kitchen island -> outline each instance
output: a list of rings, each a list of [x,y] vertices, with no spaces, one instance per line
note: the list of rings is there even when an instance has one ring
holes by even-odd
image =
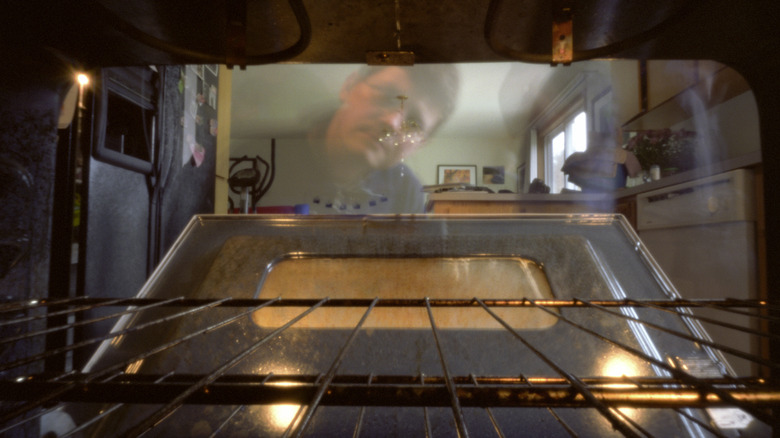
[[[486,213],[607,213],[614,212],[615,199],[612,193],[577,193],[555,194],[530,194],[494,193],[467,191],[433,193],[429,195],[426,211],[437,214]]]
[[[621,213],[628,219],[632,226],[636,227],[636,195],[740,168],[753,168],[757,173],[756,187],[758,199],[761,199],[762,179],[760,152],[751,153],[718,162],[692,170],[683,172],[629,188],[621,188],[610,192],[596,193],[574,192],[560,194],[512,193],[493,193],[474,191],[453,191],[429,194],[426,209],[427,213],[442,214],[484,214],[521,213]]]

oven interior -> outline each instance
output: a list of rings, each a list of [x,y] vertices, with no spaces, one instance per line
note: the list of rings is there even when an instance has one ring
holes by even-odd
[[[777,427],[777,334],[777,302],[712,299],[682,300],[624,219],[613,215],[452,218],[405,217],[350,219],[195,217],[136,298],[48,298],[46,287],[35,284],[0,305],[0,416],[0,436],[137,436],[303,436],[525,436],[663,436],[675,431],[692,436],[770,436],[769,424]],[[759,110],[765,187],[779,186],[778,117],[777,2],[686,1],[618,2],[470,1],[455,7],[433,0],[420,1],[411,9],[402,1],[241,1],[210,2],[100,1],[53,2],[34,0],[4,4],[2,53],[9,62],[4,67],[3,109],[37,110],[43,93],[58,107],[65,70],[130,65],[212,63],[238,66],[279,62],[366,62],[366,49],[394,51],[401,44],[395,24],[400,5],[403,47],[415,53],[417,62],[552,61],[550,28],[576,4],[571,61],[596,58],[717,60],[738,70],[754,89]],[[401,255],[436,265],[451,274],[459,263],[526,265],[542,273],[550,293],[503,292],[503,288],[435,295],[423,290],[392,298],[351,290],[341,295],[264,295],[262,285],[277,267],[295,264],[316,271],[372,271],[396,262]],[[699,328],[702,321],[747,334],[768,353],[758,357],[720,344]],[[108,323],[114,330],[90,339],[46,345],[50,334],[65,339],[81,327]],[[50,373],[46,363],[80,352],[93,358],[86,369]],[[35,196],[46,180],[23,186],[26,195],[19,211],[39,211]],[[765,232],[769,266],[778,259],[778,228],[769,226]],[[22,259],[24,240],[3,246],[9,259]],[[734,375],[728,363],[739,360],[750,363],[750,375]],[[463,314],[478,315],[479,327],[460,328]],[[767,290],[776,291],[780,280],[770,268]],[[778,217],[777,202],[766,202],[766,218]],[[701,308],[720,316],[713,321],[698,317]],[[731,315],[749,318],[749,325],[734,326]],[[32,231],[50,233],[49,222]],[[104,316],[82,318],[97,309]],[[400,317],[415,324],[397,324]]]
[[[130,299],[83,298],[21,302],[4,305],[4,327],[29,327],[26,331],[2,342],[22,342],[52,330],[69,330],[92,319],[38,330],[47,315],[74,315],[88,308],[105,307],[114,326],[109,334],[3,363],[2,392],[16,403],[3,414],[4,432],[40,420],[43,435],[70,436],[140,435],[165,436],[522,436],[530,427],[544,436],[662,436],[672,430],[683,436],[769,436],[770,408],[780,393],[758,375],[778,364],[717,343],[703,331],[695,309],[704,308],[722,314],[719,324],[758,338],[773,337],[760,327],[768,307],[763,301],[682,300],[622,215],[586,215],[311,217],[301,216],[196,216],[138,295]],[[95,350],[84,370],[56,374],[24,372],[37,363],[81,348]],[[737,376],[729,366],[728,356],[752,362],[754,373]],[[748,315],[756,326],[740,327],[727,322],[732,314]],[[466,273],[481,280],[457,279]],[[421,264],[429,275],[416,275]]]

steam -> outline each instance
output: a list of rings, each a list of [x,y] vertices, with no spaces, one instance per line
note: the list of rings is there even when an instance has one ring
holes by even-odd
[[[692,67],[687,63],[674,63],[670,62],[667,68],[681,70],[682,77],[694,77],[698,80],[693,86],[677,96],[676,101],[692,118],[672,127],[672,129],[688,129],[696,133],[695,171],[700,174],[705,172],[708,167],[723,159],[725,146],[720,134],[719,113],[709,110],[710,103],[723,100],[723,90],[716,90],[714,86],[714,76],[703,74],[697,62]]]

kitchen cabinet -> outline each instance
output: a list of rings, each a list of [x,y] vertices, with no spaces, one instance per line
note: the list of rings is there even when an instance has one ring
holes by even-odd
[[[637,231],[643,243],[682,296],[687,298],[758,299],[758,267],[756,206],[754,170],[742,168],[665,187],[637,195]],[[756,355],[760,354],[757,344],[751,346],[749,336],[720,326],[703,324],[714,340],[736,349],[742,348]],[[756,373],[757,369],[741,358],[728,358],[737,374]],[[742,316],[730,316],[730,323],[744,327],[750,327],[750,321]],[[693,313],[717,319],[723,315],[715,311],[701,309]]]
[[[617,199],[615,205],[615,213],[619,213],[626,217],[626,218],[634,229],[636,229],[637,223],[637,213],[636,196],[628,196]]]
[[[711,108],[749,90],[749,85],[736,71],[715,61],[700,60],[694,61],[684,61],[650,60],[644,65],[639,61],[628,61],[612,62],[611,67],[613,109],[616,122],[626,131],[667,128],[688,119],[692,116],[685,107],[692,97],[704,104],[706,108]]]
[[[649,110],[672,98],[682,92],[689,87],[697,83],[698,79],[698,70],[697,61],[676,61],[650,60],[646,62],[647,86],[647,102]]]
[[[647,95],[639,99],[647,101],[647,111],[640,111],[622,125],[622,131],[631,131],[669,128],[694,117],[693,110],[707,110],[715,107],[750,90],[750,86],[744,78],[734,70],[713,61],[684,62],[680,61],[656,61],[647,63]],[[638,106],[629,102],[627,108],[620,108],[617,112],[624,117]],[[625,105],[616,99],[618,105]],[[620,117],[620,121],[627,120]]]
[[[649,60],[647,64],[647,95],[648,111],[677,96],[689,88],[702,82],[707,83],[721,70],[726,67],[722,64],[712,61],[690,60],[681,61]]]
[[[613,108],[615,119],[618,125],[623,125],[635,117],[641,112],[640,68],[640,62],[633,60],[615,60],[610,63],[612,82],[612,90]]]

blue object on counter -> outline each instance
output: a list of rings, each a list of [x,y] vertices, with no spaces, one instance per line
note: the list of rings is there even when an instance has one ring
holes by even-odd
[[[305,215],[309,214],[309,205],[307,204],[297,204],[294,206],[294,210],[295,214],[298,214]]]

